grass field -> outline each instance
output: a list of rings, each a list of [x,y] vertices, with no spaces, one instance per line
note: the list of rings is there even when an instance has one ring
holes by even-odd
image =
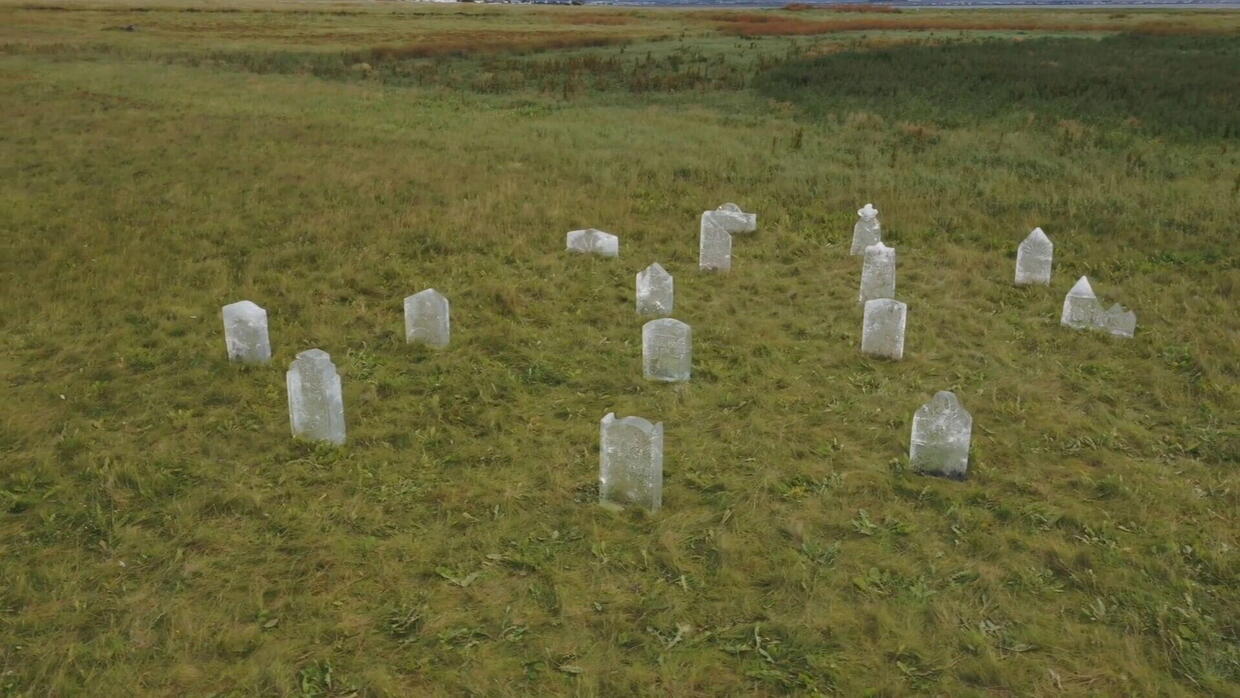
[[[396,4],[4,3],[0,16],[0,696],[809,695],[1240,696],[1240,263],[1240,13],[1154,11],[736,12]],[[655,517],[597,506],[598,420],[609,411],[665,423],[665,509]],[[899,257],[898,296],[910,305],[904,362],[860,356],[859,260],[847,256],[855,210],[873,201]],[[655,260],[677,276],[676,316],[695,330],[694,380],[678,387],[642,381],[633,274]],[[336,450],[290,439],[283,373],[295,353],[315,346],[330,352],[343,375],[349,444]],[[969,480],[924,478],[906,468],[912,412],[941,389],[955,390],[975,420]],[[759,233],[736,240],[731,274],[697,273],[697,214],[730,200],[759,213]],[[275,360],[264,368],[227,363],[218,308],[243,298],[269,309]],[[1059,327],[1063,294],[1084,273],[1102,298],[1137,311],[1132,341]],[[454,344],[440,353],[404,344],[401,299],[432,285],[452,299]],[[1056,267],[1050,288],[1012,286],[1015,246],[1036,225],[1055,241]],[[564,232],[594,226],[622,236],[617,261],[565,255]]]

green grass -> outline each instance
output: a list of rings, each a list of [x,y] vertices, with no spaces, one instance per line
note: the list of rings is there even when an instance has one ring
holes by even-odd
[[[1240,679],[1240,461],[1236,231],[1240,225],[1240,153],[1234,143],[1234,37],[1023,39],[1018,48],[956,33],[735,39],[693,13],[621,11],[632,23],[589,26],[628,43],[595,47],[386,59],[364,74],[347,62],[376,46],[402,44],[402,32],[541,31],[588,9],[289,6],[194,14],[186,3],[135,10],[84,5],[71,12],[0,7],[0,280],[0,695],[782,695],[1236,695]],[[858,264],[847,252],[856,208],[872,200],[899,255],[898,294],[910,305],[906,360],[892,364],[859,356]],[[609,410],[665,422],[665,510],[654,517],[596,506],[598,420]],[[677,317],[695,328],[695,380],[681,387],[643,382],[632,276],[656,259],[677,276]],[[330,450],[290,439],[282,374],[295,353],[314,346],[330,352],[343,375],[349,445]],[[907,471],[911,413],[939,389],[954,389],[975,419],[970,479],[952,483]],[[760,232],[737,240],[730,275],[696,273],[697,214],[731,199],[760,214]],[[1062,295],[1084,273],[1102,298],[1134,307],[1140,322],[1131,342],[1058,326]],[[252,369],[226,363],[218,307],[246,297],[269,309],[275,361]],[[454,346],[438,353],[403,344],[401,299],[432,285],[453,301]],[[1014,246],[1036,225],[1055,240],[1057,261],[1051,288],[1013,288]],[[591,225],[622,236],[618,261],[566,256],[563,233]],[[1013,86],[1047,84],[1046,61],[1060,61],[1066,95],[1107,95],[1098,105]],[[1231,16],[1135,12],[1129,21],[1174,21],[1215,29]],[[522,75],[494,82],[408,79],[415,73],[478,78],[498,68]],[[881,93],[895,66],[916,70],[908,91]],[[283,69],[315,52],[337,70]],[[1105,93],[1084,90],[1107,64]]]

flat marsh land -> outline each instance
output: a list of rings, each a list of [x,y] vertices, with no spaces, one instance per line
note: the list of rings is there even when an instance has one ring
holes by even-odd
[[[5,3],[0,10],[0,688],[4,696],[772,695],[1240,696],[1240,264],[1240,13],[1136,11],[691,11],[375,3]],[[613,512],[597,506],[598,421],[609,410],[666,424],[664,512]],[[910,305],[904,362],[860,356],[859,261],[847,255],[856,208],[873,201],[899,257],[898,296]],[[695,328],[695,379],[678,387],[642,381],[633,274],[657,260],[677,276],[676,316]],[[331,353],[343,376],[349,444],[336,450],[290,438],[283,374],[295,353],[317,346]],[[956,483],[909,472],[906,449],[913,410],[942,389],[954,390],[975,418],[970,479]],[[728,200],[760,214],[758,234],[737,238],[730,275],[697,273],[697,215]],[[1059,326],[1062,296],[1085,273],[1102,299],[1133,307],[1140,323],[1132,341]],[[245,298],[269,309],[275,361],[245,368],[226,362],[219,308]],[[454,344],[437,352],[403,343],[401,298],[430,286],[452,299]],[[1014,248],[1037,225],[1056,243],[1051,287],[1013,287]],[[621,235],[619,260],[567,256],[563,234],[589,226]]]

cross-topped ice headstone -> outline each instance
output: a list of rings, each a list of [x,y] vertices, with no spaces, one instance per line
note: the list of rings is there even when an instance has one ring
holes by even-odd
[[[294,436],[316,441],[325,441],[339,445],[345,443],[345,428],[341,382],[329,354],[317,348],[299,353],[291,364],[286,376],[292,432]]]
[[[227,350],[230,361],[246,363],[267,363],[271,356],[266,310],[248,300],[243,300],[222,307],[222,313]]]
[[[916,410],[913,420],[910,451],[910,465],[918,472],[960,479],[966,476],[971,437],[972,417],[962,406],[951,391],[939,391],[932,400]]]
[[[619,253],[619,241],[617,236],[593,228],[589,229],[571,231],[567,235],[567,250],[576,252],[594,254],[606,257],[617,257]]]
[[[731,261],[732,236],[719,221],[717,213],[708,211],[702,214],[700,225],[699,258],[699,266],[701,270],[710,271],[730,271]]]
[[[667,382],[678,382],[687,381],[691,378],[692,355],[692,331],[690,326],[680,321],[670,318],[664,318],[647,322],[642,329],[643,363],[644,377],[648,380]]]
[[[722,205],[715,210],[715,220],[731,234],[755,232],[757,228],[757,213],[745,213],[737,204],[729,202]]]
[[[855,225],[850,255],[863,255],[866,248],[881,241],[881,227],[878,217],[878,210],[868,203],[861,209],[857,211],[859,219]]]
[[[404,303],[406,337],[407,343],[423,343],[436,348],[447,347],[450,341],[450,308],[448,299],[432,287],[405,298]]]
[[[636,307],[638,315],[653,316],[666,316],[672,313],[674,302],[674,279],[657,261],[636,275]]]
[[[663,426],[661,422],[654,424],[640,417],[633,416],[617,419],[613,413],[608,413],[600,422],[600,469],[599,492],[600,504],[614,508],[633,504],[655,514],[661,508],[663,443]]]
[[[866,248],[864,257],[859,296],[859,302],[864,303],[875,298],[894,298],[895,292],[896,254],[894,248],[885,246],[881,241]]]
[[[1053,244],[1040,227],[1034,229],[1019,245],[1016,260],[1015,285],[1049,285],[1052,269]]]
[[[889,298],[868,300],[864,307],[863,328],[861,348],[862,353],[896,360],[902,359],[907,312],[907,307],[905,303]]]

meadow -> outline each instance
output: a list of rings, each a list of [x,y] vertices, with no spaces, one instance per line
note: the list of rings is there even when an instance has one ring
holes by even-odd
[[[710,11],[380,3],[0,2],[0,694],[8,696],[807,695],[1240,696],[1240,263],[1240,12],[1103,10],[838,12],[822,9]],[[597,505],[598,420],[609,411],[665,423],[664,510],[652,516]],[[860,356],[859,259],[847,255],[856,209],[873,201],[898,256],[897,295],[910,306],[904,361]],[[679,386],[643,382],[633,274],[656,260],[677,277],[676,317],[694,327],[694,379]],[[283,373],[297,351],[328,350],[342,374],[349,443],[336,449],[290,438]],[[954,390],[975,420],[968,480],[922,477],[906,467],[911,414],[938,390]],[[736,240],[730,274],[697,273],[697,215],[728,200],[759,214],[759,232]],[[1063,294],[1085,273],[1100,297],[1135,309],[1139,326],[1131,341],[1059,326]],[[275,359],[268,367],[229,364],[218,309],[243,298],[268,308]],[[430,286],[452,299],[453,345],[440,352],[404,344],[401,299]],[[1015,246],[1037,225],[1056,243],[1051,287],[1013,287]],[[618,260],[566,255],[563,234],[586,226],[620,235]]]

